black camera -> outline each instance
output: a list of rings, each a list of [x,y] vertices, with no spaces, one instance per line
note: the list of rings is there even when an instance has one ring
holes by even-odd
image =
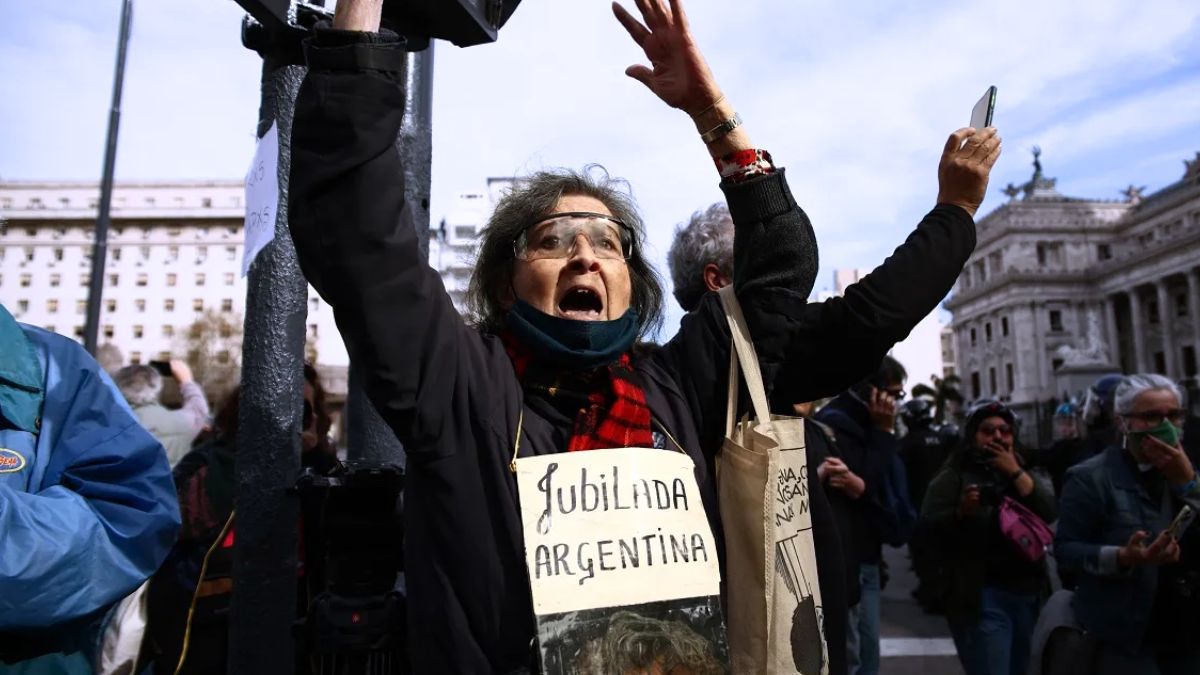
[[[515,10],[521,0],[385,0],[382,17],[389,27],[419,44],[419,38],[434,38],[447,40],[461,47],[493,42],[497,39],[498,32]],[[293,5],[293,0],[237,0],[238,4],[270,31],[280,33],[290,29],[289,15]],[[320,5],[297,3],[300,10],[324,12]]]
[[[383,675],[400,675],[407,672],[406,626],[406,606],[403,571],[403,470],[396,465],[348,462],[329,475],[320,475],[307,468],[297,482],[303,521],[304,582],[309,600],[305,618],[298,623],[296,632],[306,657],[315,672],[347,675],[368,672]]]

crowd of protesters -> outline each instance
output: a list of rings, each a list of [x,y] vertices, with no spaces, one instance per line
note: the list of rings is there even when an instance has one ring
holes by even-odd
[[[880,673],[880,595],[888,577],[882,548],[908,546],[922,607],[944,616],[967,675],[1057,674],[1064,663],[1091,673],[1200,673],[1200,644],[1190,640],[1200,616],[1200,562],[1186,510],[1200,510],[1187,396],[1177,384],[1157,374],[1103,378],[1082,405],[1066,404],[1055,414],[1057,440],[1045,449],[1021,445],[1021,419],[1000,400],[973,401],[961,412],[920,384],[908,399],[907,372],[888,352],[948,293],[975,245],[974,221],[1001,145],[994,129],[961,129],[948,138],[938,167],[936,204],[889,259],[838,298],[808,303],[818,261],[814,231],[769,153],[753,144],[695,46],[678,1],[639,0],[640,19],[615,5],[616,17],[652,63],[627,71],[667,105],[689,116],[716,167],[727,202],[702,210],[678,231],[669,256],[674,296],[687,313],[676,336],[659,346],[646,340],[661,321],[665,292],[644,253],[645,229],[629,195],[602,171],[548,171],[533,175],[501,200],[484,231],[468,294],[474,322],[465,325],[421,253],[405,211],[400,152],[394,143],[403,115],[404,38],[381,29],[379,1],[345,0],[306,45],[309,72],[297,100],[292,143],[290,229],[304,274],[332,307],[352,359],[363,368],[366,395],[408,452],[405,557],[410,666],[414,672],[537,672],[536,635],[513,473],[517,458],[576,450],[672,447],[688,455],[714,538],[723,541],[715,468],[721,448],[732,337],[716,290],[730,285],[745,315],[774,413],[806,418],[807,482],[830,673]],[[185,399],[178,411],[161,406],[162,371],[131,365],[110,378],[71,340],[18,324],[0,307],[0,526],[0,664],[14,672],[93,672],[98,662],[91,654],[128,599],[144,592],[149,625],[133,656],[155,673],[224,672],[235,531],[239,391],[221,401],[215,419],[184,362],[165,364]],[[306,367],[299,443],[302,465],[323,476],[339,472],[324,391],[314,368]],[[701,646],[699,663],[719,671],[718,658]]]

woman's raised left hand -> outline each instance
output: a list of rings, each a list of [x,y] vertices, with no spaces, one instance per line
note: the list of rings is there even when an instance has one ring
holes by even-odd
[[[626,69],[626,74],[647,86],[653,93],[670,106],[684,111],[693,116],[705,111],[721,98],[721,93],[703,56],[693,39],[680,0],[635,0],[644,22],[640,22],[619,4],[613,3],[613,12],[633,39],[643,50],[652,66],[634,65]]]

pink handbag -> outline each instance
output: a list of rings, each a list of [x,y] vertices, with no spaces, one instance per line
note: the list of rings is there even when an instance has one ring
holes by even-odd
[[[1002,499],[999,508],[999,523],[1001,531],[1017,552],[1029,562],[1040,562],[1053,542],[1053,533],[1045,522],[1029,509],[1015,500],[1007,496]]]

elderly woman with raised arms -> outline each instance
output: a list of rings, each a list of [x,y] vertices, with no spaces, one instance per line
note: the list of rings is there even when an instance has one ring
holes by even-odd
[[[402,39],[379,28],[381,0],[340,0],[332,27],[318,28],[306,51],[310,70],[298,98],[293,132],[290,225],[304,273],[333,309],[350,355],[364,369],[367,395],[407,449],[406,556],[411,658],[416,672],[525,672],[536,667],[531,645],[535,631],[516,486],[510,466],[516,445],[521,456],[621,447],[683,449],[692,460],[709,524],[722,541],[713,470],[725,424],[730,335],[718,298],[711,293],[662,347],[638,342],[661,322],[662,288],[644,253],[644,227],[630,197],[605,175],[556,171],[531,175],[499,203],[485,230],[469,293],[475,325],[462,322],[436,273],[423,260],[412,224],[401,221],[404,205],[400,152],[394,145],[404,109],[399,72],[404,61]],[[813,231],[768,153],[752,145],[691,37],[679,0],[637,0],[641,21],[614,4],[616,17],[652,63],[625,71],[668,105],[690,116],[717,167],[736,228],[735,289],[757,348],[767,386],[787,387],[791,400],[813,400],[843,389],[874,369],[880,358],[945,296],[975,245],[974,216],[1000,148],[994,129],[956,131],[947,142],[940,165],[938,203],[894,255],[842,299],[813,306],[806,303],[818,265]]]

